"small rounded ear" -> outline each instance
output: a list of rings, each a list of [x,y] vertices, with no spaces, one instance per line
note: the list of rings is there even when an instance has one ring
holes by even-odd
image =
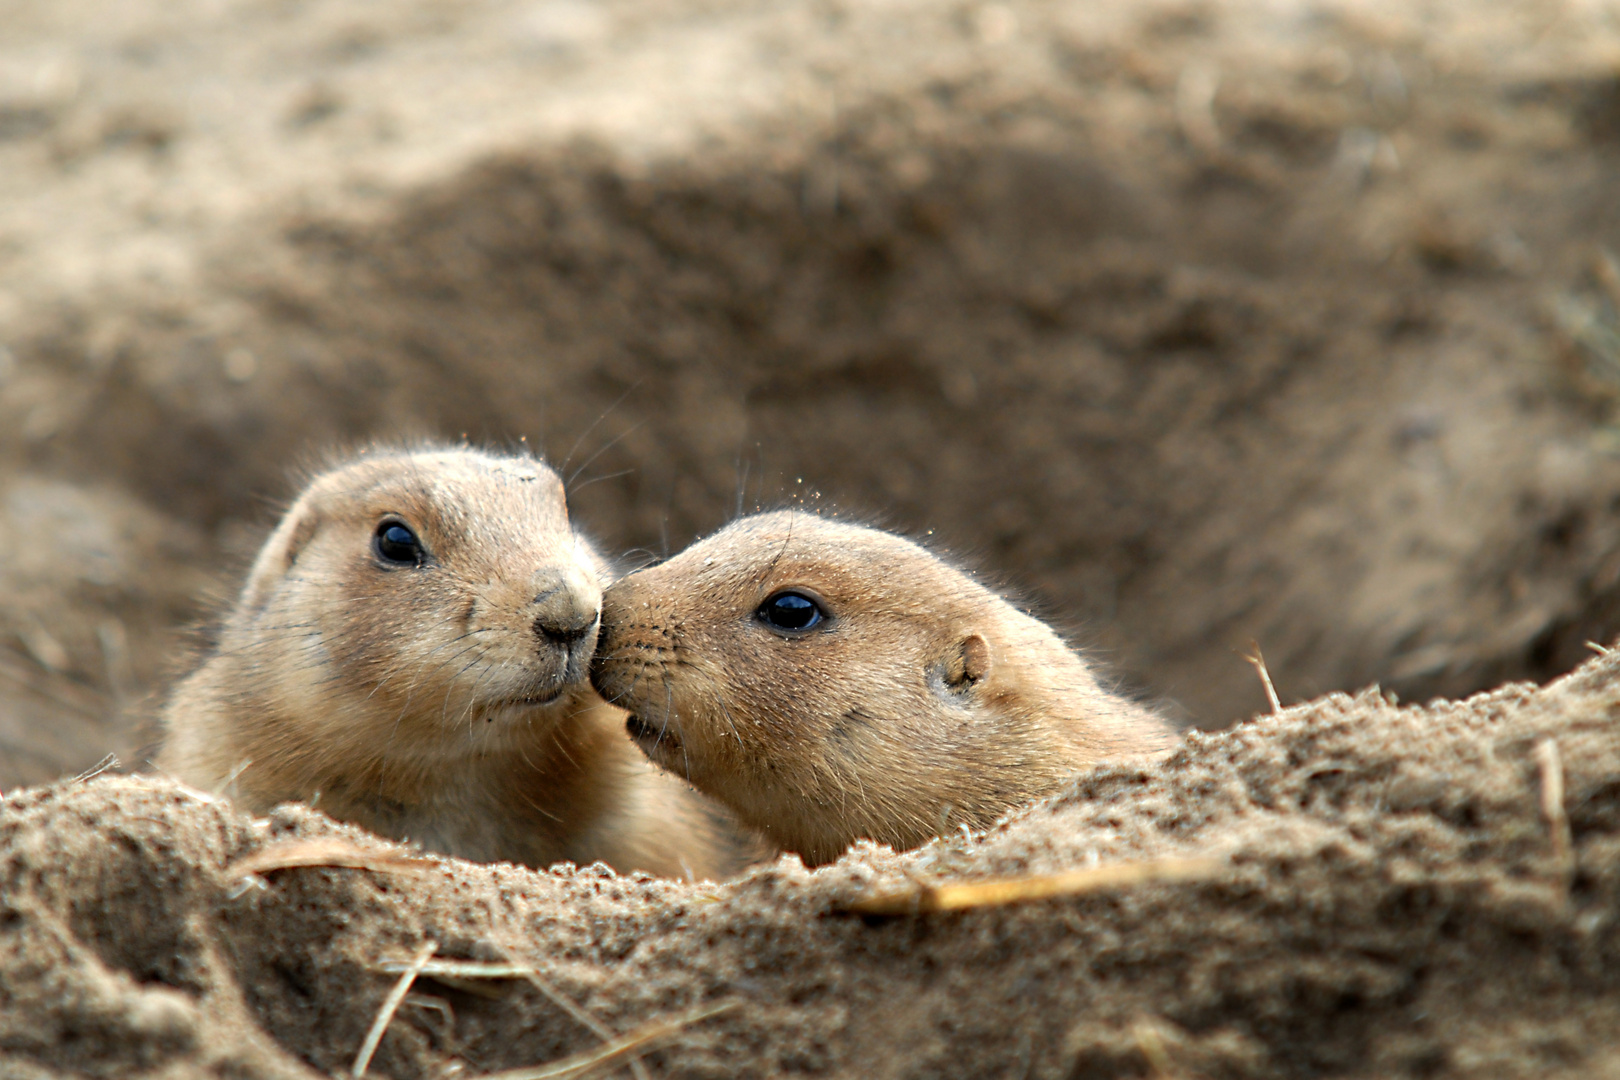
[[[978,683],[990,673],[992,663],[988,644],[982,636],[973,633],[962,642],[960,647],[965,677],[969,682]]]
[[[277,583],[293,565],[300,551],[314,535],[320,520],[314,509],[306,505],[294,507],[271,535],[257,557],[250,572],[239,603],[244,610],[259,610],[266,604]]]
[[[990,673],[992,664],[988,644],[983,637],[977,634],[972,634],[962,640],[947,658],[945,665],[945,681],[954,688],[962,689],[979,682]]]

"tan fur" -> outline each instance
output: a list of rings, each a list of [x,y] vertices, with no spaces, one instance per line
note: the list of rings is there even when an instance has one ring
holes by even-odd
[[[744,518],[661,565],[629,575],[607,590],[593,680],[607,699],[632,711],[630,729],[648,755],[727,805],[778,845],[814,864],[830,861],[860,837],[908,849],[961,824],[985,828],[1009,808],[1051,792],[1079,771],[1104,759],[1166,753],[1174,740],[1170,728],[1147,709],[1103,689],[1089,666],[1052,631],[916,545],[891,534],[791,511]],[[755,615],[763,601],[787,587],[814,593],[829,616],[822,625],[793,637],[774,632]]]
[[[515,861],[538,867],[565,860],[678,876],[723,877],[746,861],[722,810],[649,763],[624,734],[624,714],[602,702],[585,681],[608,567],[570,525],[560,478],[541,462],[462,449],[371,452],[314,478],[261,550],[212,655],[176,688],[165,712],[166,743],[157,765],[194,786],[226,792],[255,813],[285,801],[306,801],[337,818],[467,859]],[[383,519],[398,519],[417,534],[430,558],[421,566],[390,565],[373,550],[374,535]]]

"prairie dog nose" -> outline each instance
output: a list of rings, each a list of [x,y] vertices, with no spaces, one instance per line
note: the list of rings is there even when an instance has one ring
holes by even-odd
[[[601,589],[573,568],[560,572],[554,571],[537,577],[534,601],[534,631],[544,641],[565,646],[574,644],[587,636],[600,618]]]

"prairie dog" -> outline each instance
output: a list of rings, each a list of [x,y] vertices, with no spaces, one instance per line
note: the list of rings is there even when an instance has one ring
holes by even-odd
[[[647,755],[732,809],[747,824],[812,865],[834,860],[855,839],[868,838],[905,850],[960,824],[986,828],[1007,809],[1053,791],[1076,773],[1104,759],[1163,754],[1173,745],[1172,729],[1148,710],[1101,687],[1092,669],[1051,630],[919,546],[892,534],[790,510],[742,518],[662,564],[627,576],[607,589],[592,680],[606,699],[629,710],[628,729]]]
[[[224,792],[256,814],[284,801],[305,801],[334,817],[450,855],[542,867],[564,859],[674,876],[723,877],[745,863],[747,846],[722,810],[648,762],[624,734],[624,714],[601,701],[586,681],[609,566],[571,526],[560,477],[539,460],[463,449],[369,451],[316,476],[293,503],[258,555],[212,654],[176,687],[163,715],[167,739],[156,765],[190,785]]]

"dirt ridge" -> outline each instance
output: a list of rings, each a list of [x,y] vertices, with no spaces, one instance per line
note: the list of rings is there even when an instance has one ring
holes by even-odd
[[[277,840],[339,836],[378,852],[388,846],[296,806],[254,823],[219,803],[153,778],[105,777],[11,794],[0,811],[0,1060],[23,1076],[297,1076],[346,1068],[391,980],[374,969],[432,939],[443,957],[522,957],[616,1031],[696,1004],[739,998],[741,1007],[686,1031],[647,1059],[656,1075],[1134,1077],[1162,1067],[1207,1077],[1602,1075],[1620,1065],[1620,729],[1620,657],[1599,658],[1550,687],[1512,686],[1462,702],[1396,708],[1377,692],[1331,697],[1190,740],[1174,758],[1148,772],[1106,767],[1079,779],[1071,793],[1015,814],[984,836],[951,838],[904,857],[867,845],[814,875],[789,858],[728,885],[687,885],[564,867],[547,873],[438,860],[423,878],[350,869],[288,869],[237,895],[221,868]],[[378,1053],[376,1073],[400,1079],[528,1065],[589,1048],[597,1039],[522,983],[487,998],[429,980],[417,986],[437,1004],[402,1010]],[[1213,853],[1228,861],[1216,879],[961,913],[863,921],[836,908],[917,874],[953,879],[1000,877],[1159,856]],[[1571,847],[1562,850],[1543,808],[1548,741],[1556,746]]]

